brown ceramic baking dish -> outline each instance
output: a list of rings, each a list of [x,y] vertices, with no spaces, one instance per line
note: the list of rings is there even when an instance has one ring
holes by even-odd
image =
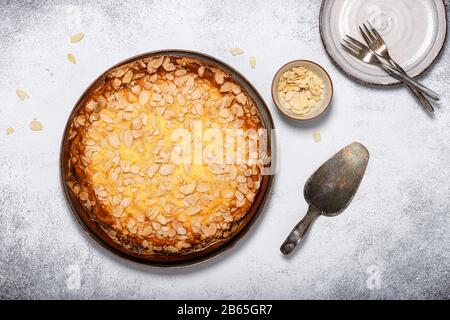
[[[105,248],[125,259],[148,265],[164,267],[170,267],[191,265],[208,260],[229,249],[243,237],[254,224],[261,213],[270,193],[274,175],[263,175],[261,185],[253,203],[234,234],[228,238],[213,244],[202,250],[178,255],[160,254],[143,255],[129,250],[113,240],[102,228],[97,221],[93,220],[89,212],[83,207],[78,199],[68,187],[67,178],[70,173],[69,164],[68,131],[73,118],[99,82],[103,80],[107,73],[113,69],[137,60],[162,55],[167,55],[175,57],[185,57],[198,59],[208,65],[217,66],[232,76],[235,81],[241,85],[257,106],[265,128],[273,132],[274,126],[269,109],[260,95],[247,79],[232,67],[217,59],[202,53],[183,50],[161,50],[138,55],[121,62],[107,70],[92,83],[81,96],[75,105],[68,119],[62,139],[60,155],[60,173],[62,188],[71,211],[86,233]],[[268,134],[268,149],[271,159],[271,166],[274,167],[276,153],[274,135]]]

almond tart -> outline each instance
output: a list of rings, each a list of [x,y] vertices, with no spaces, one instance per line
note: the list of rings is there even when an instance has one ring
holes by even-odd
[[[223,144],[215,149],[204,141],[207,130],[212,128],[218,132],[260,132],[264,127],[258,108],[242,87],[227,72],[191,57],[160,56],[140,59],[114,69],[107,73],[86,98],[71,118],[67,131],[68,136],[69,170],[66,177],[67,185],[73,194],[90,215],[113,240],[129,250],[142,255],[160,254],[177,255],[202,250],[218,242],[233,236],[251,206],[260,187],[262,178],[261,169],[263,164],[259,150],[253,152],[238,139],[225,148]],[[188,137],[184,145],[193,146],[184,150],[176,139],[183,135]],[[221,162],[210,150],[225,150]],[[247,161],[237,161],[240,156]]]

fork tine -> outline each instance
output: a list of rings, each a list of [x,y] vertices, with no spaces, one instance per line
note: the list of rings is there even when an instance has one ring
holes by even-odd
[[[342,43],[341,44],[341,45],[345,51],[346,51],[353,56],[359,59],[358,53],[356,51]]]
[[[368,33],[367,35],[366,33],[360,26],[359,29],[363,37],[368,45],[370,45],[370,44],[372,41],[369,37]]]
[[[363,27],[365,31],[365,33],[370,40],[370,42],[372,42],[376,40],[376,38],[372,33],[366,26],[367,25],[363,24]]]
[[[367,23],[369,26],[371,31],[375,36],[376,37],[380,38],[381,39],[382,39],[381,35],[378,32],[367,19]]]
[[[367,46],[362,43],[354,38],[350,36],[346,35],[346,36],[350,41],[352,43],[356,46],[360,48],[361,49],[366,50],[370,50]]]
[[[346,46],[350,48],[359,53],[359,51],[362,49],[360,48],[351,42],[345,39],[342,40],[345,42]]]

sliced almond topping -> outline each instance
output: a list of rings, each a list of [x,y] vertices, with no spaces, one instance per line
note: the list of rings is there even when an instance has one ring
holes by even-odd
[[[195,207],[189,207],[187,210],[187,214],[190,216],[194,215],[200,212],[201,210],[201,208],[197,206],[193,206]]]
[[[203,225],[201,229],[203,233],[206,237],[211,237],[215,235],[217,231],[217,228],[215,224],[212,223],[208,225],[210,226],[205,226]]]
[[[244,206],[246,201],[244,197],[242,200],[237,200],[236,203],[236,207],[239,208]]]
[[[91,111],[92,111],[97,107],[98,103],[96,101],[92,100],[91,100],[87,103],[86,104],[86,110]]]
[[[236,191],[235,194],[237,200],[242,201],[244,199],[244,195],[239,191]]]
[[[125,173],[128,173],[130,169],[130,164],[129,162],[125,160],[121,160],[120,165],[121,170]]]
[[[224,118],[228,118],[231,115],[229,110],[227,109],[221,109],[219,112],[219,116]]]
[[[245,93],[241,93],[236,96],[236,99],[241,105],[245,105],[247,102],[247,95],[246,97]]]
[[[197,190],[199,192],[206,192],[210,190],[210,184],[206,183],[200,183],[197,187],[196,191]]]
[[[135,233],[136,229],[136,222],[132,219],[130,219],[127,224],[127,228],[131,233]]]
[[[120,203],[120,206],[123,208],[125,208],[131,205],[132,201],[130,198],[123,198]]]
[[[122,79],[123,84],[124,83],[128,83],[132,80],[133,76],[133,71],[130,70],[126,72]]]
[[[171,174],[174,170],[175,169],[175,165],[169,164],[165,164],[160,167],[159,171],[161,175],[167,175]]]
[[[112,208],[112,212],[113,216],[118,218],[122,216],[123,214],[123,208],[119,206]]]
[[[152,100],[155,101],[161,101],[162,97],[162,95],[158,93],[153,93],[152,96]]]
[[[226,190],[222,190],[222,196],[225,198],[230,198],[234,196],[234,194],[231,190],[225,189]]]
[[[205,68],[204,66],[201,66],[199,67],[197,72],[199,77],[203,77],[204,76]]]
[[[150,178],[151,177],[156,173],[157,170],[158,172],[159,166],[157,164],[153,164],[149,166],[147,170],[147,174]]]
[[[120,147],[120,143],[119,136],[115,133],[110,133],[107,135],[108,141],[112,147],[116,148],[116,149]]]
[[[233,86],[234,85],[230,82],[225,82],[220,88],[220,92],[224,93],[226,92],[230,92],[232,90]]]
[[[165,70],[169,72],[175,70],[175,65],[172,63],[166,63],[168,64],[164,64],[163,67]]]
[[[187,70],[183,69],[182,69],[175,71],[175,76],[179,77],[183,76],[187,74]]]
[[[166,218],[162,215],[158,215],[157,219],[160,224],[165,225],[167,222]]]
[[[208,167],[209,171],[213,173],[214,174],[222,174],[226,172],[220,167],[216,164],[213,163],[213,164],[208,165]]]
[[[84,126],[86,122],[86,117],[85,115],[81,115],[76,118],[77,122],[80,126]]]
[[[215,80],[218,85],[222,85],[224,82],[224,76],[223,72],[220,71],[216,71],[215,74]]]
[[[180,192],[181,192],[186,195],[192,194],[195,191],[196,187],[196,181],[192,181],[190,184],[184,185],[179,188]]]
[[[194,109],[196,113],[196,114],[201,115],[203,115],[203,105],[201,103],[197,103],[194,105]]]
[[[131,147],[133,144],[133,135],[131,131],[127,131],[126,133],[125,131],[124,138],[124,142],[127,147]]]
[[[117,195],[114,195],[112,199],[112,203],[116,205],[119,205],[121,200],[122,200],[122,198],[120,194],[115,194]]]
[[[101,113],[100,111],[100,115],[99,113],[101,119],[105,122],[107,123],[111,123],[113,122],[112,118],[103,111]]]
[[[154,69],[158,69],[162,64],[164,60],[164,56],[162,56],[156,59],[152,60],[151,65]]]
[[[168,203],[164,206],[164,210],[167,214],[171,215],[175,212],[177,208],[176,207],[173,203]]]

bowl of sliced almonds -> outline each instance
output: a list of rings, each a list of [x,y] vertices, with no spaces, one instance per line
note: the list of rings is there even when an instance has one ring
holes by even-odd
[[[325,112],[328,108],[331,102],[333,94],[333,85],[330,76],[321,66],[314,62],[307,60],[296,60],[283,65],[276,73],[273,79],[272,86],[272,97],[275,104],[280,111],[289,118],[302,121],[315,119]]]

